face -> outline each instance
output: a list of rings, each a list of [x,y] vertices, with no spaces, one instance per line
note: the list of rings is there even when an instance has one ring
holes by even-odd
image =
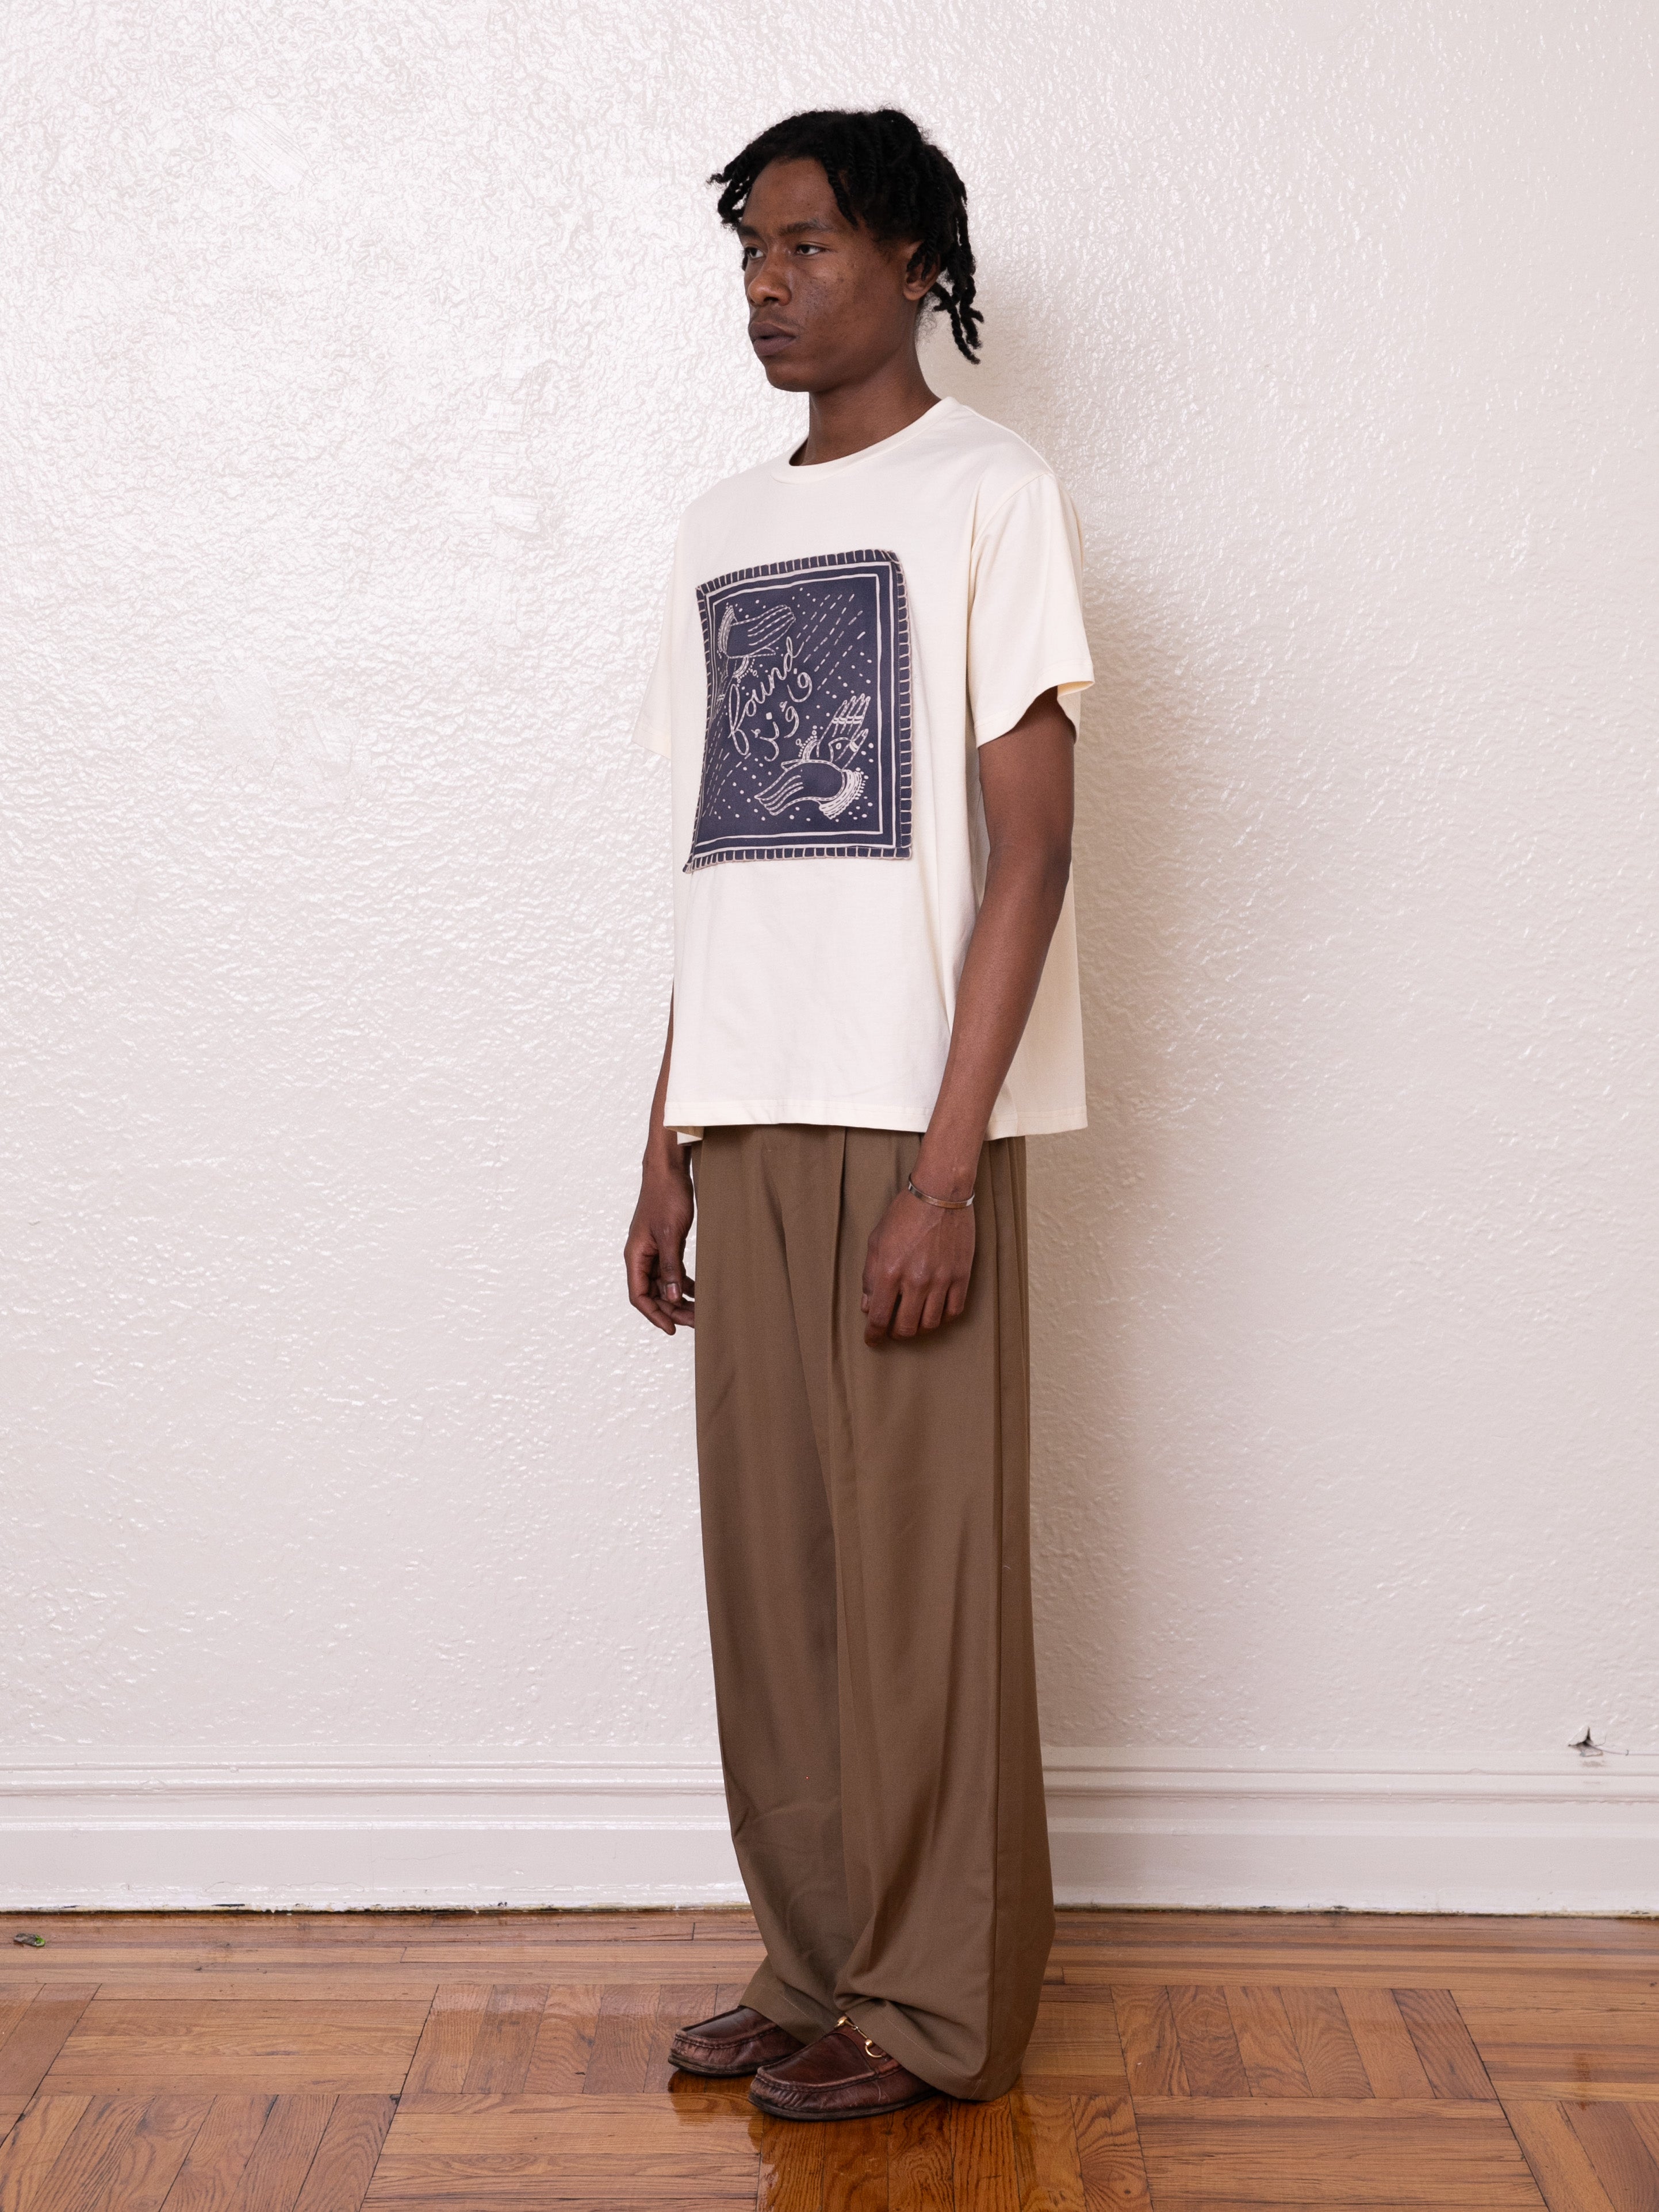
[[[918,304],[931,287],[931,275],[908,278],[905,271],[917,241],[878,242],[842,215],[824,171],[817,161],[803,159],[773,162],[762,171],[750,193],[739,231],[751,343],[775,387],[815,393],[864,380],[915,344]]]

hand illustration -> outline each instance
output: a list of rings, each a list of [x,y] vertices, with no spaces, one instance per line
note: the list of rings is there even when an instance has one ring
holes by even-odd
[[[775,817],[789,806],[804,802],[816,803],[823,818],[834,820],[857,799],[866,787],[865,771],[848,765],[862,749],[870,702],[868,693],[849,696],[822,732],[817,726],[801,742],[798,757],[771,785],[754,793],[757,803]]]

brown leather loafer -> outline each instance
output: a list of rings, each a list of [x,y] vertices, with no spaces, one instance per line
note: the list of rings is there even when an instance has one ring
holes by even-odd
[[[679,2030],[672,2041],[669,2052],[674,2065],[690,2073],[723,2078],[753,2073],[758,2067],[787,2059],[803,2049],[798,2039],[746,2005]]]
[[[844,2015],[836,2028],[790,2058],[767,2065],[757,2074],[750,2093],[750,2101],[769,2116],[791,2120],[815,2121],[879,2116],[939,2094],[868,2039]]]

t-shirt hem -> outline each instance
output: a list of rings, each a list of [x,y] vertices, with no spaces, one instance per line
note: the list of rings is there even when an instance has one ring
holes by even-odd
[[[669,1099],[665,1107],[664,1123],[692,1141],[709,1127],[799,1124],[925,1132],[932,1113],[931,1103],[925,1108],[902,1103],[872,1106],[845,1101],[763,1100],[689,1102]],[[987,1136],[993,1139],[1011,1136],[1061,1133],[1087,1127],[1086,1108],[1079,1103],[1043,1109],[998,1110],[993,1116]]]

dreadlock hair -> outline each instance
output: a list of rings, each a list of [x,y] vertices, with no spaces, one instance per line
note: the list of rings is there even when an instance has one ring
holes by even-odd
[[[920,241],[906,270],[911,279],[932,268],[938,272],[927,299],[936,311],[948,314],[956,345],[969,362],[977,362],[980,315],[975,307],[975,263],[967,228],[965,186],[948,157],[901,111],[887,108],[872,111],[810,111],[787,118],[759,134],[708,182],[722,185],[716,212],[724,224],[736,229],[759,173],[775,160],[812,159],[823,167],[842,216],[881,240],[913,237]]]

